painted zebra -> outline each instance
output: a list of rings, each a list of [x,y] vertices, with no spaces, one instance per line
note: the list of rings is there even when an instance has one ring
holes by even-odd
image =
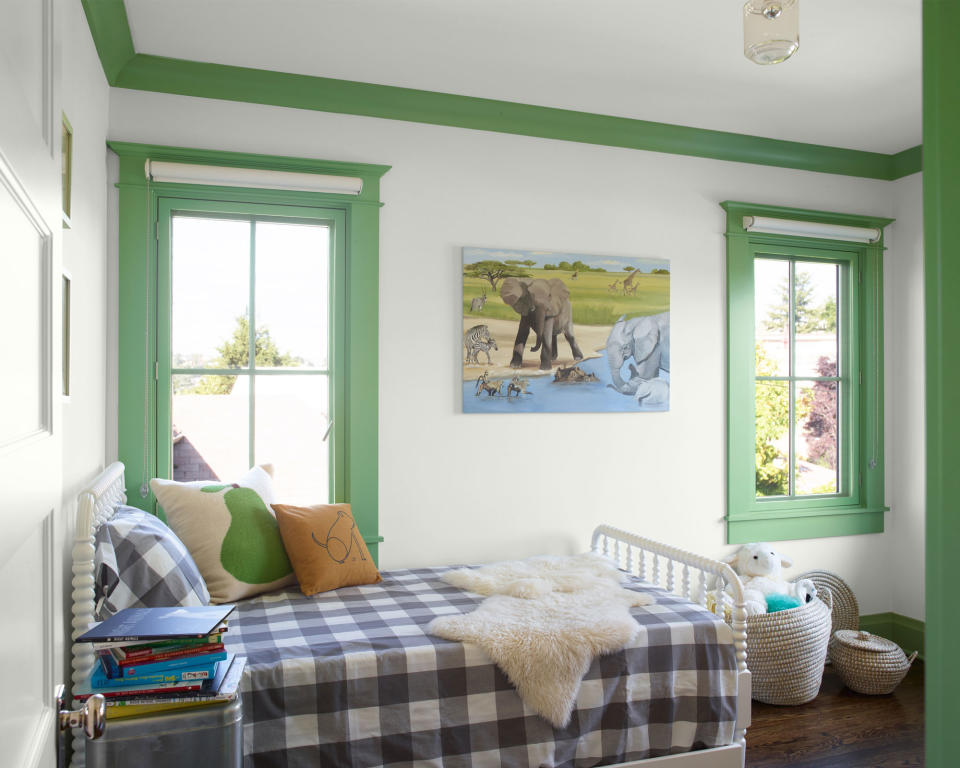
[[[467,330],[464,336],[465,358],[465,364],[475,364],[479,365],[478,354],[481,350],[486,353],[488,359],[487,364],[492,364],[489,352],[491,348],[497,351],[498,347],[495,340],[491,338],[488,326],[484,324],[474,326]]]

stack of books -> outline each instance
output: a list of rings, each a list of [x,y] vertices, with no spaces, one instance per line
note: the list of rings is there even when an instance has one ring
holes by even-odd
[[[227,631],[227,619],[235,605],[196,607],[125,609],[77,638],[77,642],[92,643],[97,659],[88,682],[74,690],[74,700],[81,702],[94,694],[102,694],[106,698],[108,719],[216,704],[231,700],[238,690],[246,658],[225,652],[223,636]]]

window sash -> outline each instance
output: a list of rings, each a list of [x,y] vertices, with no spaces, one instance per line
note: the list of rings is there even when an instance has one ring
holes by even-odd
[[[158,256],[157,263],[157,411],[156,447],[157,477],[172,477],[172,376],[185,373],[243,376],[325,376],[329,378],[329,413],[333,424],[330,430],[328,503],[343,497],[346,482],[344,430],[337,427],[338,423],[344,426],[345,385],[344,369],[346,310],[345,214],[341,210],[312,207],[250,203],[213,199],[202,200],[160,196],[158,200],[157,229]],[[190,216],[258,222],[298,222],[329,226],[330,236],[329,368],[256,368],[253,351],[255,322],[256,261],[255,256],[254,228],[252,224],[248,266],[250,273],[251,354],[246,368],[237,369],[207,368],[177,368],[172,365],[172,228],[173,217]],[[248,453],[251,465],[255,458],[256,425],[255,414],[255,386],[250,386],[248,432]]]
[[[861,404],[860,388],[852,385],[861,374],[860,335],[860,283],[853,277],[861,272],[861,254],[857,247],[849,243],[805,245],[796,238],[773,235],[751,235],[745,239],[737,257],[728,259],[728,326],[729,406],[728,427],[731,431],[728,452],[728,519],[774,519],[783,515],[812,514],[859,507],[863,498],[859,474],[861,441],[858,420]],[[757,497],[755,443],[756,426],[755,301],[754,265],[758,258],[842,264],[847,278],[840,288],[838,320],[838,363],[840,367],[840,409],[838,432],[842,437],[838,452],[841,469],[840,490],[837,494],[800,496]],[[807,381],[815,377],[781,377]]]
[[[856,306],[858,282],[851,279],[851,274],[858,271],[857,253],[839,254],[800,248],[777,249],[759,245],[752,252],[753,268],[760,259],[789,262],[789,306],[787,324],[788,350],[788,375],[757,376],[754,369],[753,384],[754,406],[756,402],[756,382],[781,381],[787,384],[789,401],[788,432],[788,494],[777,496],[758,496],[754,482],[755,497],[758,504],[782,503],[786,501],[797,501],[806,507],[814,500],[832,501],[840,498],[844,504],[859,498],[858,489],[852,489],[851,467],[856,458],[856,440],[852,439],[856,419],[850,401],[857,395],[851,386],[851,368],[859,368],[855,345],[851,345],[851,336],[855,336],[857,324],[852,318],[851,308]],[[839,266],[837,293],[837,375],[832,377],[796,375],[797,365],[797,349],[795,309],[795,281],[796,265],[804,263],[830,264]],[[825,494],[798,494],[796,490],[798,425],[796,419],[796,384],[800,383],[826,381],[837,382],[837,426],[837,492]],[[752,327],[756,328],[756,309],[755,286],[753,286]],[[754,410],[754,435],[756,414]],[[757,344],[754,335],[753,348]]]

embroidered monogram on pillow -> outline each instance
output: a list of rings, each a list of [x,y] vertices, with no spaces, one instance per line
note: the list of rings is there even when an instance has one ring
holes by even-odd
[[[302,507],[274,503],[273,508],[284,544],[302,591],[306,596],[343,587],[379,583],[382,579],[357,527],[348,504],[318,505]]]

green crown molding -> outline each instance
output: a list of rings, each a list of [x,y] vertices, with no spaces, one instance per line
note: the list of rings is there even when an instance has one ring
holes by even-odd
[[[121,88],[397,120],[746,163],[891,181],[920,170],[919,146],[894,155],[811,144],[483,98],[139,54],[135,54],[122,0],[83,0],[88,20],[109,84]]]
[[[916,173],[922,171],[922,146],[919,145],[900,152],[891,156],[893,161],[893,175],[892,180],[896,180]]]
[[[125,7],[123,0],[81,0],[98,54],[108,83],[113,86],[123,67],[136,55]]]

